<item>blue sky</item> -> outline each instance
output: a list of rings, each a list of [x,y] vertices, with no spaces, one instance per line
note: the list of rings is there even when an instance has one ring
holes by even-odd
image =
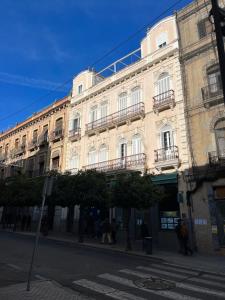
[[[0,131],[5,130],[26,118],[55,100],[67,94],[70,88],[70,83],[60,91],[51,92],[56,86],[73,78],[77,73],[91,65],[106,53],[125,40],[145,24],[153,24],[155,19],[169,7],[178,1],[175,0],[81,0],[1,0],[0,23],[0,38],[1,42],[0,53]],[[139,43],[145,34],[144,29],[131,40],[123,45],[94,67],[98,70],[134,49],[139,48]],[[183,0],[163,16],[168,15],[192,1]]]

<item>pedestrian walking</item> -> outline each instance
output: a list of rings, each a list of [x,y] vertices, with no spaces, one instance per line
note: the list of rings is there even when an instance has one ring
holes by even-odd
[[[108,245],[109,244],[113,243],[112,242],[111,237],[111,232],[112,232],[111,228],[111,224],[110,224],[108,219],[105,219],[105,220],[102,225],[102,244],[104,244],[107,238]]]

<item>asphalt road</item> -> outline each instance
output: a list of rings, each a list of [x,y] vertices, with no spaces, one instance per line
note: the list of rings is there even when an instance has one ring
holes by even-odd
[[[211,299],[225,299],[225,276],[207,272],[202,272],[195,270],[161,262],[100,249],[96,249],[59,242],[49,240],[41,239],[37,256],[35,262],[33,278],[45,278],[54,280],[58,282],[62,285],[70,288],[92,298],[103,300],[117,299],[124,300],[173,299],[178,300]],[[25,281],[30,261],[34,239],[30,236],[24,236],[0,231],[0,286]]]

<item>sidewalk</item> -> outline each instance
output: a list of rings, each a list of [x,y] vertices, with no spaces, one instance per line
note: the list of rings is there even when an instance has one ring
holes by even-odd
[[[189,268],[198,269],[203,271],[207,271],[219,273],[225,273],[225,256],[217,254],[213,255],[204,255],[196,253],[192,256],[184,256],[180,254],[175,252],[158,250],[153,248],[153,255],[148,255],[144,253],[141,249],[140,243],[133,243],[133,251],[125,251],[125,246],[120,244],[118,245],[110,245],[100,244],[97,240],[85,238],[82,244],[77,242],[77,238],[74,234],[62,233],[51,233],[46,237],[42,237],[42,239],[46,239],[61,242],[80,247],[88,247],[94,249],[99,249],[109,251],[116,253],[121,253],[151,260],[151,261],[158,262],[175,264],[185,266]],[[11,234],[18,234],[34,236],[36,234],[32,232],[14,232]]]
[[[91,299],[84,296],[82,296],[76,292],[69,289],[61,287],[60,285],[52,281],[35,281],[31,283],[31,288],[30,292],[26,291],[26,283],[22,283],[8,286],[6,287],[0,288],[0,299],[3,300],[41,300],[84,300]]]

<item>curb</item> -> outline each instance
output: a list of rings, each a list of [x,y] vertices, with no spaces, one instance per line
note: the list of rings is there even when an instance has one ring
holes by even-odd
[[[126,251],[121,249],[111,248],[102,247],[96,244],[85,243],[80,243],[78,242],[65,239],[61,239],[56,237],[40,237],[41,242],[42,241],[52,241],[57,242],[62,244],[66,244],[74,246],[77,246],[81,248],[86,248],[104,251],[104,252],[109,253],[110,252],[115,254],[116,253],[122,254],[128,256],[133,256],[144,259],[150,260],[156,262],[160,262],[162,263],[167,261],[163,259],[153,255],[149,255],[131,251]],[[1,230],[1,232],[5,232],[9,233],[13,235],[19,235],[33,238],[35,235],[34,233],[30,233],[16,232]]]

